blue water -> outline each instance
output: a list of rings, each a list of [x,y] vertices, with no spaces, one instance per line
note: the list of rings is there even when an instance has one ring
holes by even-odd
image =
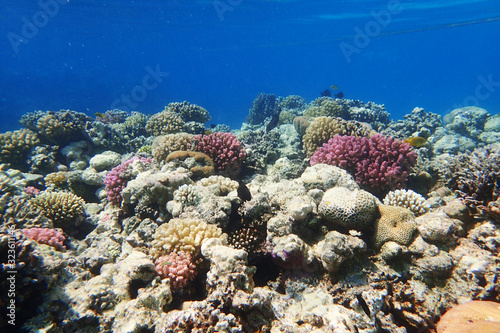
[[[149,114],[159,112],[170,102],[187,100],[205,107],[213,117],[212,122],[229,124],[233,128],[239,128],[257,94],[262,92],[285,96],[292,94],[300,95],[310,101],[319,96],[319,92],[335,84],[348,98],[385,104],[393,119],[397,119],[417,106],[436,113],[444,114],[461,105],[478,105],[493,114],[500,112],[500,0],[387,1],[211,0],[202,1],[104,0],[70,1],[56,0],[28,1],[0,1],[0,96],[1,132],[19,128],[18,119],[22,114],[35,110],[71,109],[92,115],[115,107],[126,110],[136,110]]]

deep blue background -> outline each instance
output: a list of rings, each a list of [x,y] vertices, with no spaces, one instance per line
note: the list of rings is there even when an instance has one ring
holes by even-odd
[[[390,22],[348,61],[341,52],[341,42],[353,45],[357,27],[362,30],[375,24],[371,11],[387,10],[389,1],[310,1],[244,0],[172,1],[76,0],[63,4],[58,3],[58,13],[44,17],[40,4],[56,0],[28,1],[0,1],[0,132],[19,128],[17,121],[22,114],[35,110],[71,109],[87,113],[104,112],[123,94],[129,94],[136,85],[142,85],[148,66],[169,73],[155,89],[151,89],[135,109],[148,114],[161,111],[169,102],[186,100],[209,109],[214,121],[239,128],[257,94],[263,92],[284,96],[298,94],[311,101],[332,84],[338,85],[348,98],[385,104],[393,119],[397,119],[417,106],[436,113],[444,114],[465,103],[473,104],[479,76],[500,82],[500,0],[482,0],[401,1],[402,12],[391,15]],[[500,112],[500,83],[491,91],[479,90],[490,94],[477,104],[493,114]],[[10,39],[22,35],[24,25],[37,19],[41,27],[15,50]],[[226,4],[227,11],[219,16],[213,4]]]

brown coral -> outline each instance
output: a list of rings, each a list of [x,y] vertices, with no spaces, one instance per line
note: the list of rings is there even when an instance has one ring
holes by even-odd
[[[188,158],[192,157],[196,163],[189,168],[191,172],[195,178],[202,178],[207,177],[213,174],[215,170],[213,160],[209,156],[205,154],[200,152],[190,151],[176,151],[169,154],[164,162],[167,162],[175,160],[184,161]]]
[[[13,164],[20,163],[24,162],[26,156],[30,149],[37,145],[40,141],[36,133],[30,130],[26,129],[22,129],[11,132],[1,133],[0,136],[0,162]]]
[[[349,119],[349,114],[347,110],[345,110],[340,104],[336,103],[334,99],[326,97],[322,97],[315,100],[304,112],[304,116],[313,118],[321,116],[332,117],[339,117],[345,119]]]
[[[414,214],[406,208],[386,205],[380,205],[378,206],[381,217],[375,221],[374,244],[378,248],[388,241],[393,241],[403,245],[409,245],[413,238],[414,233],[417,229]]]
[[[55,227],[71,227],[80,224],[83,220],[85,200],[72,193],[66,192],[48,192],[46,191],[31,199],[31,203],[41,209],[42,214],[53,221]]]
[[[193,143],[194,135],[182,132],[180,133],[170,134],[159,136],[155,139],[151,147],[153,157],[158,163],[162,164],[170,153],[176,151],[183,151],[192,150],[194,147]]]
[[[173,112],[179,114],[183,121],[186,122],[192,121],[200,123],[204,123],[210,120],[211,118],[207,110],[204,108],[195,104],[192,104],[186,101],[181,102],[174,102],[169,104],[165,107],[165,111]]]
[[[154,136],[175,133],[179,132],[183,129],[184,122],[179,114],[171,111],[165,111],[155,114],[147,121],[146,126],[146,130]]]
[[[311,156],[317,149],[319,147],[326,142],[336,134],[340,135],[359,136],[357,137],[366,136],[370,136],[373,132],[361,123],[354,121],[347,121],[341,118],[325,117],[317,117],[307,128],[303,137],[303,145],[306,152],[307,156]]]

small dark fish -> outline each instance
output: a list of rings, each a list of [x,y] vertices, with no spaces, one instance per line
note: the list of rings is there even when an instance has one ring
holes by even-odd
[[[210,128],[212,128],[212,129],[216,127],[216,124],[212,124],[214,123],[210,124]]]
[[[321,96],[324,97],[331,97],[331,91],[328,89],[324,90],[322,93],[321,91]]]
[[[335,97],[339,99],[342,99],[344,96],[344,94],[341,90],[339,93],[335,94]]]
[[[368,317],[371,317],[371,312],[366,302],[361,295],[362,294],[357,294],[356,297],[358,301],[358,302],[362,308],[365,313],[366,313]]]
[[[267,124],[266,128],[266,132],[268,132],[275,127],[276,127],[279,121],[279,113],[275,113],[272,117],[269,123]]]
[[[239,186],[237,192],[238,196],[243,202],[251,200],[251,195],[250,191],[243,181],[239,180],[238,179]]]

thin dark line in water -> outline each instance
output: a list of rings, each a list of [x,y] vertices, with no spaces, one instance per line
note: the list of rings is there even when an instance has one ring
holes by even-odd
[[[242,46],[241,47],[237,46],[226,48],[205,49],[204,51],[211,50],[209,51],[230,50],[240,50],[261,48],[289,46],[306,45],[319,44],[338,41],[343,41],[352,40],[357,35],[348,35],[344,36],[340,36],[335,38],[318,40],[313,40],[298,42],[281,43],[273,44],[264,44],[246,47]],[[474,21],[457,23],[447,24],[441,26],[427,27],[396,31],[392,31],[382,32],[370,38],[382,36],[387,36],[404,34],[411,33],[445,29],[450,28],[473,25],[493,22],[500,21],[500,16],[492,18]]]

